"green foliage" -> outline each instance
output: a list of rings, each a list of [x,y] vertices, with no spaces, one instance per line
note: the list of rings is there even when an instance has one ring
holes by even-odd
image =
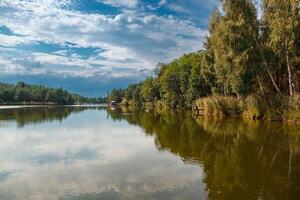
[[[213,96],[205,98],[199,99],[195,102],[195,105],[199,108],[204,109],[204,115],[210,115],[227,116],[225,115],[233,116],[240,115],[244,112],[245,108],[244,102],[241,100],[234,97],[214,96]]]
[[[141,91],[142,84],[140,83],[138,84],[132,84],[127,87],[128,88],[122,89],[123,88],[115,89],[112,90],[107,94],[109,102],[110,101],[115,101],[116,103],[120,103],[128,105],[140,105],[142,102],[143,101]]]
[[[167,64],[158,64],[155,70],[156,76],[148,78],[139,84],[133,84],[124,89],[114,89],[108,93],[109,99],[119,102],[123,99],[135,101],[138,104],[154,103],[154,105],[158,105],[156,102],[162,101],[163,105],[167,104],[170,108],[183,107],[191,107],[194,100],[200,97],[210,95],[210,86],[208,80],[204,75],[204,67],[205,51],[201,51],[199,52],[187,54]]]
[[[152,102],[159,97],[159,89],[157,85],[154,81],[152,77],[148,78],[142,82],[141,89],[141,93],[142,97],[145,102]]]
[[[44,87],[45,86],[31,85],[27,84],[23,82],[19,82],[19,83],[15,85],[11,84],[0,83],[0,102],[5,103],[49,103],[64,105],[76,104],[85,103],[101,103],[106,102],[106,98],[88,98],[80,96],[75,94],[71,94],[61,88],[57,89]]]
[[[215,73],[217,91],[221,92],[224,96],[232,94],[239,96],[240,95],[245,95],[252,91],[252,83],[259,65],[258,52],[257,48],[254,48],[256,44],[255,40],[258,36],[258,25],[255,7],[251,1],[243,0],[229,0],[224,2],[223,7],[224,13],[223,17],[219,12],[215,11],[211,20],[210,33],[206,47],[208,52],[209,52],[208,63]]]
[[[121,102],[122,100],[122,98],[125,94],[124,90],[120,89],[114,89],[109,93],[108,97],[109,101]]]
[[[195,100],[196,99],[207,96],[211,94],[211,87],[210,82],[211,80],[205,76],[205,67],[205,59],[206,53],[207,52],[203,51],[199,53],[199,56],[195,57],[196,59],[192,68],[190,77],[189,78],[189,87],[187,93],[187,100],[186,100],[188,107],[191,107]]]
[[[276,81],[280,88],[282,92],[292,95],[299,85],[297,84],[296,77],[297,71],[299,74],[299,56],[300,48],[299,44],[300,32],[300,6],[299,8],[300,0],[288,0],[283,1],[273,0],[263,0],[263,7],[264,11],[262,20],[264,29],[263,36],[265,47],[269,52],[272,52],[272,56],[269,57],[269,64],[272,68],[273,73],[277,74],[278,77]],[[286,84],[282,83],[286,82]]]
[[[161,90],[163,95],[163,99],[171,108],[175,108],[182,103],[180,101],[181,99],[180,80],[180,78],[177,73],[177,70],[173,67],[169,67],[164,73],[160,79],[161,86]]]
[[[300,15],[299,0],[289,0],[285,1],[273,0],[263,0],[262,9],[262,18],[258,20],[257,11],[252,0],[227,0],[222,2],[222,12],[215,10],[212,15],[209,27],[209,34],[202,50],[198,52],[186,54],[168,63],[159,63],[154,70],[155,77],[147,78],[143,83],[131,85],[127,89],[118,90],[114,89],[110,94],[111,98],[120,102],[123,99],[135,101],[139,104],[161,101],[169,107],[174,108],[183,107],[190,108],[196,99],[216,95],[210,99],[205,99],[208,108],[223,114],[230,113],[239,113],[241,108],[237,103],[241,101],[249,106],[248,112],[259,116],[263,113],[274,119],[278,112],[277,100],[267,102],[266,98],[282,96],[288,94],[293,98],[300,90]],[[278,104],[286,102],[285,98],[278,98]],[[261,109],[268,104],[269,114]],[[230,98],[220,98],[220,94],[226,96]]]

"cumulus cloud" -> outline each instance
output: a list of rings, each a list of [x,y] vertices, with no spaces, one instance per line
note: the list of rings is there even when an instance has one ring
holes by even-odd
[[[5,27],[11,34],[0,33],[1,46],[0,50],[1,56],[0,68],[7,74],[44,74],[53,74],[64,77],[68,76],[87,77],[101,76],[114,78],[127,77],[143,77],[153,69],[158,62],[168,62],[184,53],[195,51],[201,49],[203,40],[207,34],[206,28],[199,28],[192,20],[166,14],[158,14],[141,9],[142,1],[134,0],[93,0],[117,8],[117,11],[111,14],[104,14],[100,12],[87,12],[73,5],[78,1],[64,0],[0,0],[0,28]],[[185,3],[179,8],[180,0],[172,1],[173,9],[179,12],[189,10]],[[59,46],[59,50],[46,51],[41,48],[47,49],[49,44]],[[161,0],[155,6],[168,6],[169,1]],[[92,54],[86,53],[84,57],[81,53],[87,51],[93,47]],[[41,67],[30,67],[29,60],[34,64]],[[75,48],[81,50],[81,52],[74,51]],[[198,2],[191,0],[191,3]],[[13,59],[18,56],[17,60]]]
[[[164,17],[153,15],[140,14],[136,12],[123,12],[114,16],[109,16],[98,14],[87,14],[76,11],[62,9],[56,5],[44,0],[42,3],[38,0],[34,1],[10,1],[4,0],[2,6],[13,11],[4,14],[0,21],[1,25],[5,26],[19,36],[0,35],[3,39],[5,46],[11,46],[22,43],[26,43],[42,41],[48,43],[57,43],[64,46],[67,43],[71,43],[79,47],[92,47],[104,50],[96,57],[91,59],[87,62],[81,59],[75,58],[76,59],[54,55],[44,55],[42,62],[50,62],[68,65],[73,64],[87,67],[91,62],[101,65],[111,65],[107,67],[153,68],[156,62],[169,60],[185,52],[194,51],[201,48],[201,40],[205,37],[206,31],[195,27],[191,21],[182,21],[170,16]],[[125,58],[127,59],[138,60],[130,65],[123,63]],[[177,35],[189,35],[191,39],[185,39]],[[100,57],[104,59],[101,61],[95,61]],[[120,4],[127,1],[118,1]],[[107,1],[113,3],[117,1]]]

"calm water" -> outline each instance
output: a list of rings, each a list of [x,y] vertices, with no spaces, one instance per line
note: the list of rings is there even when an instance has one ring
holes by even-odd
[[[189,200],[204,199],[217,200],[226,199],[231,200],[300,199],[300,127],[290,126],[274,123],[262,123],[237,119],[222,120],[211,118],[201,118],[195,119],[188,113],[161,113],[119,109],[114,110],[94,108],[51,107],[53,108],[26,108],[0,109],[0,200],[117,200],[121,199],[154,200]]]

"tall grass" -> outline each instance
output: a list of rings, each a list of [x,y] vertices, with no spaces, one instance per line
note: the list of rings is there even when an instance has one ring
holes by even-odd
[[[284,120],[289,121],[294,121],[300,123],[300,94],[297,94],[292,97],[288,99],[288,108],[284,113],[283,118],[284,116]]]
[[[262,119],[278,121],[300,122],[300,94],[297,94],[291,97],[289,96],[278,95],[268,96],[249,96],[246,98],[242,98],[218,96],[213,96],[199,99],[195,101],[194,106],[197,106],[199,108],[204,109],[203,114],[206,115],[229,116],[241,115],[247,118],[258,119]]]
[[[204,115],[218,115],[223,116],[230,115],[228,116],[241,115],[243,112],[245,107],[244,102],[234,97],[215,96],[211,96],[211,97],[202,98],[197,100],[194,104],[199,108],[204,109]]]

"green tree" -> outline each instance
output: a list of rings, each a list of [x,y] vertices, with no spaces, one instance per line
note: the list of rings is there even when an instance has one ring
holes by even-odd
[[[265,43],[267,48],[274,53],[268,64],[273,66],[277,75],[277,81],[283,91],[288,91],[289,95],[293,95],[295,90],[296,74],[299,69],[299,38],[300,40],[299,27],[300,19],[299,6],[300,0],[263,0],[263,15],[264,35]],[[288,85],[288,90],[284,89],[284,85]],[[286,80],[288,84],[282,84]],[[285,74],[288,77],[285,80]]]
[[[258,24],[255,7],[251,0],[226,0],[223,4],[224,15],[223,16],[217,12],[215,12],[212,19],[210,28],[211,34],[207,42],[208,51],[212,57],[211,59],[215,74],[219,89],[219,92],[221,90],[225,96],[230,94],[245,95],[251,91],[254,79],[256,76],[257,69],[260,65],[259,60],[259,54],[256,45],[256,39],[258,36]]]
[[[160,79],[161,87],[163,95],[163,100],[172,108],[174,108],[181,105],[181,96],[180,83],[180,79],[178,75],[176,67],[168,67],[164,72]]]
[[[141,94],[143,99],[148,102],[152,102],[159,97],[159,91],[157,86],[154,81],[152,77],[150,77],[145,80],[145,81],[142,82],[141,89]]]
[[[45,102],[57,102],[56,95],[56,94],[55,90],[51,89],[49,89],[46,94],[45,98]]]
[[[124,97],[124,93],[126,93],[121,89],[113,89],[109,94],[108,99],[110,100],[108,101],[113,101],[118,102],[118,103],[122,101],[122,97]]]
[[[211,90],[210,86],[208,82],[203,74],[204,73],[205,59],[206,52],[205,51],[201,51],[195,54],[195,58],[192,70],[191,69],[191,74],[189,78],[188,98],[187,99],[188,107],[191,107],[192,103],[198,98],[206,96],[210,94],[211,94]]]

